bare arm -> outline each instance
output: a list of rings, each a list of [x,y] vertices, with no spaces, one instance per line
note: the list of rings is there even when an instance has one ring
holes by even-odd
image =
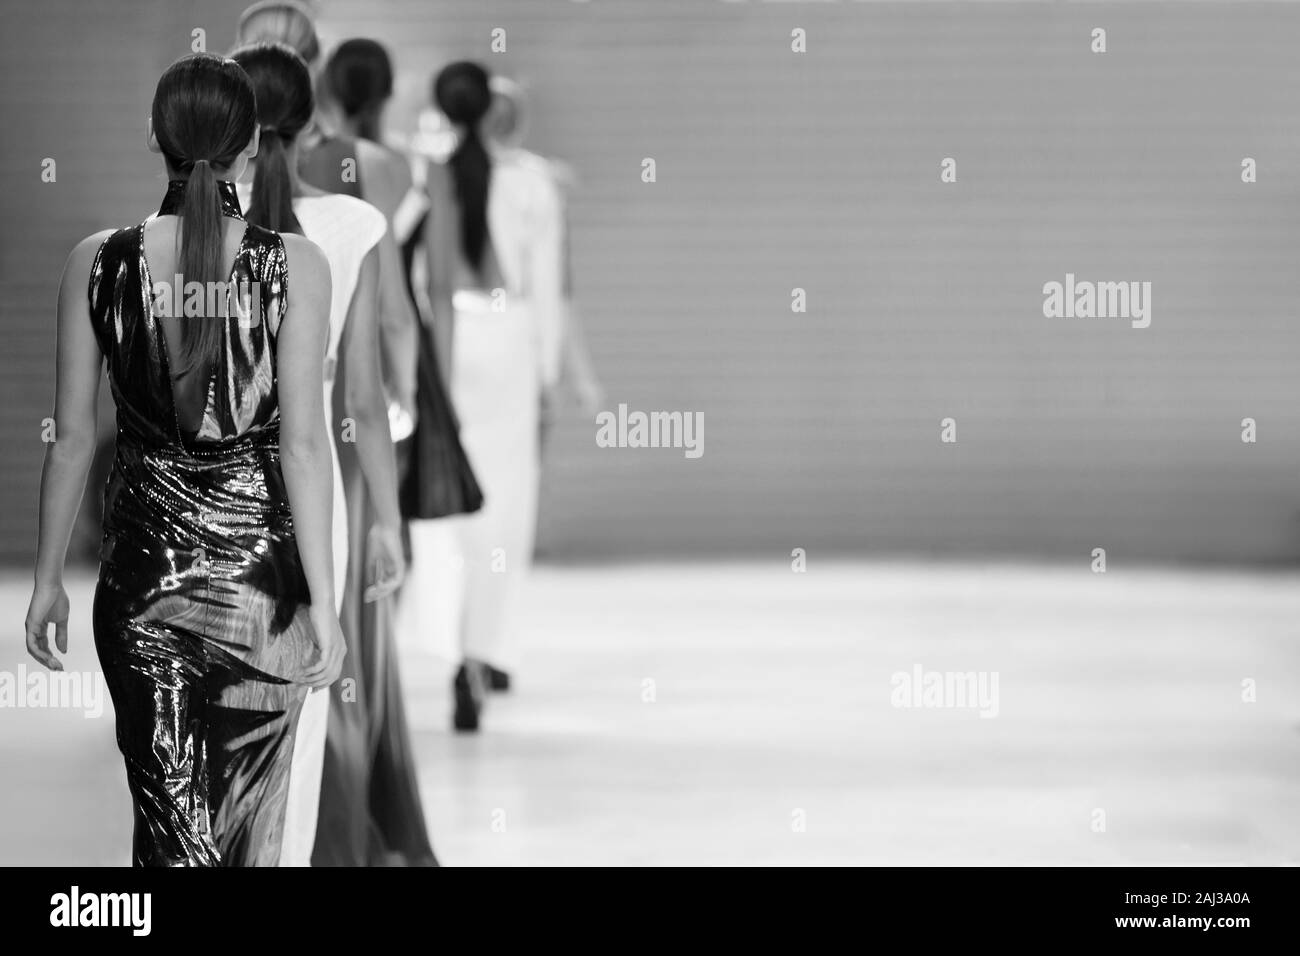
[[[344,327],[340,347],[343,359],[344,401],[348,415],[354,419],[358,461],[368,493],[377,511],[378,529],[368,531],[370,548],[379,567],[367,568],[367,599],[371,600],[391,592],[401,581],[403,560],[400,537],[401,518],[398,504],[396,467],[380,367],[380,329],[378,319],[380,264],[380,248],[371,249],[364,259]]]
[[[68,258],[60,284],[57,307],[56,392],[53,441],[47,443],[40,488],[39,521],[35,585],[25,624],[27,644],[31,656],[55,671],[64,669],[48,646],[48,624],[55,624],[57,650],[67,653],[68,600],[62,583],[67,550],[95,450],[97,415],[96,403],[103,359],[90,322],[87,285],[95,255],[109,231],[82,240]]]
[[[356,143],[360,179],[365,192],[364,199],[382,212],[387,220],[391,223],[399,205],[412,184],[412,178],[409,162],[400,154],[384,146],[360,138]]]
[[[596,374],[587,343],[584,324],[574,301],[571,231],[569,225],[567,194],[562,191],[564,203],[563,230],[563,279],[564,315],[563,352],[564,375],[568,378],[581,410],[586,414],[594,415],[603,401],[603,390]]]
[[[401,520],[398,506],[396,472],[379,364],[379,329],[377,318],[379,291],[379,250],[376,246],[364,258],[339,347],[344,361],[345,408],[355,421],[359,463],[378,513],[378,521],[395,530],[399,530]]]
[[[430,162],[426,184],[431,204],[425,232],[425,243],[428,265],[428,292],[431,311],[432,334],[443,381],[451,385],[451,361],[454,329],[453,288],[456,249],[458,244],[458,213],[452,193],[448,172],[442,164]]]
[[[332,682],[341,666],[343,646],[335,609],[332,544],[333,494],[333,468],[324,405],[323,367],[328,338],[331,281],[328,263],[320,249],[301,236],[284,235],[290,294],[279,334],[277,378],[281,420],[281,459],[301,562],[311,595],[313,622],[322,651],[320,664],[307,675],[307,682],[320,687]]]
[[[537,361],[542,388],[553,388],[559,379],[564,338],[566,267],[564,213],[562,198],[555,183],[549,177],[538,179],[535,216],[536,231],[532,238],[527,265],[526,288],[536,324]]]
[[[379,279],[379,339],[382,356],[383,385],[387,394],[407,412],[414,413],[416,406],[416,384],[419,318],[407,292],[401,265],[400,253],[390,227],[377,247]]]
[[[571,300],[565,303],[564,318],[563,347],[561,376],[567,382],[581,412],[587,415],[595,415],[604,399],[603,389],[596,374],[589,350],[581,317]]]
[[[401,254],[392,230],[394,217],[412,183],[409,163],[401,154],[365,140],[357,140],[357,154],[366,200],[384,214],[389,227],[379,249],[380,269],[379,325],[384,381],[388,396],[409,412],[415,411],[416,377],[416,360],[418,353],[418,317],[408,295],[401,265]]]

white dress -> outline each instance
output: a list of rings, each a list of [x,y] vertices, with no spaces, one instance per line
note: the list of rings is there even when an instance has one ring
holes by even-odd
[[[330,329],[325,362],[324,400],[327,420],[333,417],[333,391],[340,341],[365,256],[377,245],[387,230],[387,220],[378,209],[359,199],[342,194],[297,197],[292,204],[305,236],[323,250],[331,271]],[[302,709],[295,736],[280,861],[280,866],[309,866],[315,838],[329,714],[329,692],[327,688],[310,690]],[[329,427],[333,473],[333,565],[337,613],[341,608],[348,564],[348,516],[338,452],[335,444],[337,427]],[[240,183],[240,203],[247,209],[250,192]],[[292,285],[286,293],[293,296]]]
[[[506,153],[494,156],[488,206],[490,240],[507,287],[496,294],[460,289],[455,294],[450,394],[461,424],[460,437],[484,496],[483,508],[473,514],[410,523],[411,579],[399,602],[398,633],[404,644],[419,646],[453,663],[468,657],[507,671],[517,667],[520,630],[514,612],[519,589],[531,566],[538,497],[538,425],[540,390],[558,377],[562,315],[563,269],[563,219],[560,193],[547,166],[529,161],[527,154]]]

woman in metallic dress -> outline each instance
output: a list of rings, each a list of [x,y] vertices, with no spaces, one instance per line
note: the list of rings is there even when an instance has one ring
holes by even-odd
[[[92,454],[99,377],[105,365],[117,411],[116,455],[105,498],[100,570],[92,617],[96,647],[112,699],[135,813],[134,861],[137,866],[276,865],[279,860],[289,765],[298,713],[309,687],[329,686],[339,673],[344,651],[333,595],[331,474],[322,381],[331,287],[328,265],[320,250],[304,238],[244,224],[233,184],[258,146],[254,92],[245,73],[230,59],[199,53],[172,64],[159,81],[152,108],[148,144],[164,158],[169,184],[157,215],[138,225],[91,236],[73,249],[59,291],[55,441],[48,446],[42,478],[36,584],[26,621],[28,651],[51,670],[63,669],[48,639],[53,624],[57,650],[66,652],[69,602],[61,581],[67,546]]]

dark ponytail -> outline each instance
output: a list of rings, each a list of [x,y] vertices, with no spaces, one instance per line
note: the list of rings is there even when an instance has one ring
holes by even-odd
[[[380,123],[380,110],[376,105],[361,109],[353,118],[357,138],[379,143],[382,134]]]
[[[184,283],[222,283],[228,278],[222,272],[224,237],[221,202],[217,187],[218,171],[226,172],[252,138],[255,125],[254,93],[248,78],[233,60],[201,52],[179,59],[160,77],[152,106],[153,131],[161,150],[173,172],[188,179],[181,214],[178,269]],[[224,323],[215,321],[219,316],[203,316],[197,321],[181,322],[180,365],[178,374],[217,359],[223,344]]]
[[[247,214],[248,221],[278,232],[303,233],[293,209],[292,183],[283,138],[271,127],[262,127],[250,204]]]
[[[491,171],[491,160],[480,134],[479,123],[487,113],[492,101],[489,73],[477,64],[472,62],[457,62],[446,67],[438,75],[434,84],[434,101],[451,122],[464,127],[460,143],[447,161],[452,177],[460,213],[460,238],[462,251],[475,272],[481,272],[489,235],[487,209]]]
[[[309,70],[301,57],[288,46],[276,43],[260,43],[234,51],[232,57],[247,73],[255,91],[258,119],[261,130],[251,201],[247,214],[248,221],[278,232],[303,233],[293,210],[293,192],[287,150],[310,119],[314,110],[314,100]]]
[[[199,159],[193,163],[187,184],[181,214],[180,233],[181,237],[177,269],[186,281],[214,282],[223,280],[222,270],[224,246],[223,216],[216,178],[209,160]],[[206,321],[197,323],[203,327],[197,341],[206,343],[209,338],[208,332],[220,332],[218,323]],[[210,354],[196,342],[195,353],[202,355]]]
[[[338,46],[328,59],[323,72],[323,76],[328,97],[337,104],[354,127],[356,137],[377,143],[381,141],[380,119],[383,108],[393,91],[393,73],[390,59],[384,47],[376,41],[358,38],[345,41]]]

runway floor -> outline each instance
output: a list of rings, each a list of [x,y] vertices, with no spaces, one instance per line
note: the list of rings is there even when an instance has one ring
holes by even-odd
[[[526,594],[528,659],[513,693],[494,699],[481,736],[451,733],[448,669],[406,645],[402,663],[426,809],[437,852],[447,865],[698,864],[1268,864],[1300,862],[1300,573],[1113,569],[922,563],[813,563],[801,574],[779,559],[771,563],[712,563],[539,568]],[[121,864],[128,860],[130,812],[109,711],[91,720],[75,709],[0,708],[0,864]],[[981,717],[973,707],[902,707],[893,677],[920,671],[997,674],[996,717]],[[0,603],[14,636],[0,647],[0,672],[19,673],[29,573],[0,578]],[[89,627],[90,575],[74,580],[69,670],[97,669]]]

